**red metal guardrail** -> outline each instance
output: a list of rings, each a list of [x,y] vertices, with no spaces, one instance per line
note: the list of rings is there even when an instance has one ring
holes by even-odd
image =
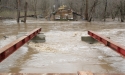
[[[33,38],[38,34],[40,33],[41,29],[42,28],[38,28],[34,30],[20,38],[7,45],[0,49],[0,62],[1,62],[14,52],[26,43]]]
[[[115,51],[119,53],[120,54],[125,57],[125,46],[119,45],[118,43],[114,42],[111,40],[101,35],[100,35],[97,33],[93,31],[88,31],[88,34],[92,37],[100,42],[101,42],[107,46],[111,48]]]

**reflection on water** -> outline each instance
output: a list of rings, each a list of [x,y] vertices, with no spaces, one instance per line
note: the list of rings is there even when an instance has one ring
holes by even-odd
[[[21,23],[16,25],[16,21],[7,20],[0,23],[0,45],[4,46],[3,45],[8,43],[16,39],[16,35],[20,32],[28,32],[33,30],[33,29],[41,27],[42,29],[42,33],[43,31],[46,36],[46,42],[44,43],[35,43],[31,42],[27,45],[26,45],[21,48],[0,64],[0,72],[21,72],[30,73],[32,72],[37,73],[35,72],[42,73],[75,73],[78,71],[91,71],[95,73],[125,73],[125,69],[124,64],[125,63],[124,59],[120,55],[109,48],[108,48],[102,44],[98,43],[93,44],[89,44],[85,42],[81,41],[81,36],[87,34],[87,30],[93,30],[107,37],[110,37],[111,39],[124,45],[125,43],[124,36],[125,31],[124,27],[125,27],[124,23],[119,23],[107,22],[109,23],[94,22],[90,23],[86,22],[71,22],[67,22],[41,21],[37,20],[37,21],[30,20],[29,19],[27,24]],[[4,35],[9,36],[9,38],[5,40],[3,38]]]

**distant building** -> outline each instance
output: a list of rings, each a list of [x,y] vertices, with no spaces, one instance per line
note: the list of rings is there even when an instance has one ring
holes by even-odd
[[[72,9],[68,9],[65,5],[61,6],[58,8],[59,9],[53,12],[53,17],[52,15],[53,20],[58,21],[63,21],[74,20],[74,13]]]

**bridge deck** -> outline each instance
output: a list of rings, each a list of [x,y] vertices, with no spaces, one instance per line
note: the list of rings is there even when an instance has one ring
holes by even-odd
[[[125,75],[125,74],[121,74],[113,73],[98,73],[84,72],[79,72],[81,73],[76,74],[78,73],[1,73],[0,75]]]
[[[100,42],[101,42],[107,46],[111,48],[115,51],[120,54],[124,57],[125,57],[125,46],[123,46],[119,44],[118,43],[111,40],[93,31],[88,31],[88,34],[92,37]]]
[[[41,29],[42,28],[38,28],[30,32],[24,36],[14,41],[0,49],[0,62],[1,62],[14,52],[17,50],[26,43],[33,38],[38,34],[40,33]]]

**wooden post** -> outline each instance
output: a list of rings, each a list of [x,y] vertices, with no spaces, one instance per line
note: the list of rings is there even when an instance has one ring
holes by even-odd
[[[21,22],[20,21],[20,0],[17,0],[17,23]]]
[[[28,3],[26,1],[25,3],[24,10],[25,8],[24,15],[25,13],[24,18],[24,23],[26,23],[27,15],[27,9]]]

